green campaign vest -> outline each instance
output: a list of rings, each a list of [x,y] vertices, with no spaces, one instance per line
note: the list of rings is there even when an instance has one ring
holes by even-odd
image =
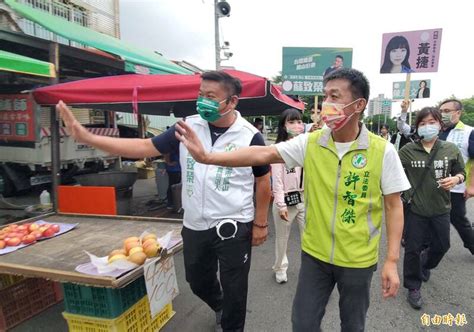
[[[320,130],[309,134],[304,163],[305,183],[306,225],[302,242],[302,248],[305,252],[322,261],[342,267],[363,268],[369,267],[377,263],[382,220],[383,206],[381,186],[381,179],[385,149],[387,141],[369,132],[363,125],[358,138],[351,146],[348,152],[339,160],[330,129]]]

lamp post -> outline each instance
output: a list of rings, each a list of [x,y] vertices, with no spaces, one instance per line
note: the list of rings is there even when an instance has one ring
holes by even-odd
[[[214,0],[214,13],[215,35],[215,52],[216,66],[216,70],[220,69],[222,60],[220,54],[221,50],[219,34],[219,18],[226,17],[230,16],[230,5],[224,0]]]

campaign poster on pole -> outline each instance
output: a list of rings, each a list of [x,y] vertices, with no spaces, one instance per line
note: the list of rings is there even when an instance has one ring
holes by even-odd
[[[425,98],[430,98],[431,88],[431,80],[427,79],[423,80],[411,80],[409,97],[410,99]],[[405,81],[401,81],[397,82],[393,82],[393,88],[392,93],[393,99],[404,99],[405,93]]]
[[[442,29],[433,29],[401,32],[387,33],[383,34],[382,41],[382,48],[380,73],[412,73],[437,72],[441,45]]]
[[[283,47],[282,76],[282,90],[284,94],[295,95],[323,95],[323,78],[330,73],[340,68],[352,68],[352,48],[326,48],[304,47]]]

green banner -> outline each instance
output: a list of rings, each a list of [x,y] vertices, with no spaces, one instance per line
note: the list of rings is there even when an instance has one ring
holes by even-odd
[[[427,79],[428,80],[414,80],[410,81],[410,99],[423,98],[429,98],[430,96],[431,84],[431,80]],[[400,81],[398,82],[393,82],[393,99],[405,99],[405,81]]]
[[[282,87],[283,93],[291,95],[323,95],[323,78],[327,75],[336,70],[343,67],[348,68],[352,67],[352,48],[321,48],[283,47]]]

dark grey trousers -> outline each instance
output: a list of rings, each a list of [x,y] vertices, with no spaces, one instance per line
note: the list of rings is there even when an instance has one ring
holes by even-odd
[[[296,293],[294,300],[292,314],[292,324],[294,332],[320,331],[320,327],[322,319],[325,313],[325,309],[330,296],[336,284],[340,297],[339,304],[341,324],[341,331],[364,331],[366,316],[370,301],[370,287],[373,273],[376,269],[376,265],[366,268],[347,268],[337,266],[323,262],[302,251],[301,265]]]

